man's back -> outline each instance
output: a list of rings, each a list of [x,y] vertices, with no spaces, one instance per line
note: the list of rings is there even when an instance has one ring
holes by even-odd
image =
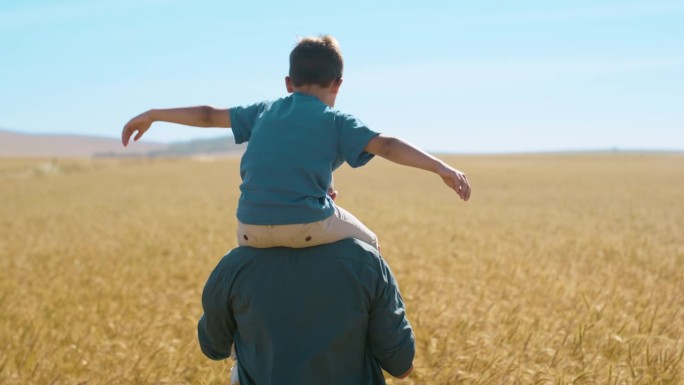
[[[207,282],[203,296],[204,315],[198,326],[200,344],[204,353],[214,360],[228,357],[230,344],[234,341],[240,365],[240,377],[242,385],[291,384],[384,384],[380,365],[392,375],[399,376],[411,368],[414,352],[414,338],[404,312],[404,305],[390,270],[372,247],[356,240],[343,240],[338,243],[303,249],[274,248],[266,249],[238,248],[230,252],[218,265]]]

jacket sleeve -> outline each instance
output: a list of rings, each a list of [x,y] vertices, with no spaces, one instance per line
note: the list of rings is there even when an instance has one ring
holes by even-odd
[[[371,305],[368,331],[372,354],[378,361],[383,369],[395,377],[404,374],[411,368],[415,354],[415,338],[411,327],[406,316],[405,307],[397,284],[389,267],[383,260],[379,258],[380,266],[380,271],[375,292],[375,298]]]
[[[230,351],[233,341],[236,325],[230,306],[230,286],[231,274],[227,271],[228,264],[226,263],[228,256],[226,256],[217,266],[211,274],[206,283],[203,291],[202,302],[204,313],[198,323],[198,337],[201,350],[207,357],[213,360],[220,360],[230,357]]]

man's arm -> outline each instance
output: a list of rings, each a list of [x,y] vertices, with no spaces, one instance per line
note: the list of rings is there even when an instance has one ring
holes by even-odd
[[[404,378],[412,372],[415,352],[415,338],[411,327],[406,317],[404,304],[397,284],[389,267],[384,261],[379,259],[380,269],[369,316],[368,335],[371,351],[373,355],[378,361],[383,369],[396,378]]]
[[[158,121],[168,122],[197,127],[218,127],[227,128],[231,127],[230,114],[228,109],[218,109],[208,106],[198,106],[196,107],[191,107],[167,109],[153,109],[143,113],[131,119],[124,127],[122,133],[122,142],[124,146],[128,145],[131,136],[137,131],[134,140],[137,141],[149,129],[153,122]]]
[[[469,183],[464,173],[451,167],[439,159],[400,139],[381,135],[377,135],[371,139],[363,151],[382,157],[398,164],[418,168],[424,170],[433,172],[439,175],[447,185],[451,188],[465,201],[469,199],[471,191]]]
[[[412,364],[408,371],[401,375],[395,377],[398,379],[403,379],[407,377],[412,373],[414,368]]]
[[[204,313],[198,323],[198,337],[200,346],[203,353],[209,358],[213,360],[220,360],[230,357],[230,348],[233,342],[236,325],[229,303],[230,294],[227,288],[226,280],[231,279],[227,270],[227,259],[230,256],[226,256],[219,263],[209,277],[205,285],[202,296],[202,302]]]

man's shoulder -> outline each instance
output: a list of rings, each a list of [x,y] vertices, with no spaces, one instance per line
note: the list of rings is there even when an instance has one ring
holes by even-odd
[[[349,238],[334,243],[318,246],[320,251],[312,250],[317,256],[325,255],[331,258],[346,260],[351,262],[365,264],[371,266],[376,266],[380,263],[382,263],[382,259],[378,251],[372,246],[362,241],[353,238]]]
[[[252,262],[261,262],[268,263],[269,260],[276,259],[313,259],[329,261],[346,261],[376,267],[383,263],[382,258],[376,249],[370,245],[359,240],[350,238],[338,241],[334,243],[305,248],[294,248],[280,247],[260,249],[243,246],[231,250],[224,258],[225,262],[237,266]]]

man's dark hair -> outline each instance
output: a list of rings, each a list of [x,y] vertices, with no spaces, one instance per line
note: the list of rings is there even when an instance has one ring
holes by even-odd
[[[329,35],[324,35],[319,37],[309,37],[301,38],[290,54],[290,63],[289,76],[293,85],[296,87],[309,84],[327,87],[334,81],[342,78],[343,70],[343,60],[339,46],[335,38]]]

